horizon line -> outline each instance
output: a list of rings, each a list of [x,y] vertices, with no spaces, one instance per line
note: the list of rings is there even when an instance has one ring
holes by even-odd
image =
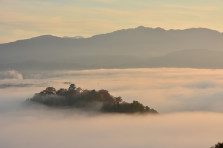
[[[204,29],[217,32],[223,34],[223,32],[219,31],[220,30],[210,28],[202,27],[192,27],[180,29],[173,29],[167,28],[169,29],[162,27],[148,27],[141,25],[140,26],[127,28],[119,29],[112,31],[104,33],[101,33],[89,36],[86,37],[81,35],[73,36],[60,36],[52,34],[45,34],[34,36],[27,38],[19,39],[12,41],[7,42],[3,42],[1,43],[0,41],[0,45],[5,44],[13,43],[15,42],[27,40],[37,38],[46,36],[58,38],[64,39],[68,38],[66,39],[88,39],[96,36],[108,34],[113,33],[120,31],[132,30],[137,29],[151,29],[155,30],[157,29],[165,31],[181,31],[193,29]]]

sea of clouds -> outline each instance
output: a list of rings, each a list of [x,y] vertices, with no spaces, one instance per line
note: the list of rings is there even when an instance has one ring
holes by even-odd
[[[26,147],[35,148],[59,148],[63,147],[70,148],[91,148],[102,147],[111,148],[115,147],[120,148],[143,148],[147,147],[152,148],[186,148],[190,147],[203,148],[208,148],[219,141],[223,140],[223,131],[222,127],[223,121],[223,70],[195,69],[153,68],[155,69],[112,69],[108,70],[104,69],[96,70],[41,72],[43,73],[32,72],[26,73],[13,70],[0,72],[0,147],[9,148],[22,148]],[[50,109],[44,106],[38,105],[27,105],[24,101],[35,93],[40,91],[48,86],[53,86],[57,88],[68,87],[70,83],[75,83],[76,85],[86,89],[107,89],[113,96],[121,96],[127,101],[138,100],[144,104],[156,109],[161,113],[159,115],[108,115],[81,112],[76,110]]]

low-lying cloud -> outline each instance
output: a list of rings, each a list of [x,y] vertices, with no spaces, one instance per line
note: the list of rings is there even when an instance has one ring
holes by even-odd
[[[223,121],[223,115],[220,113],[201,113],[203,112],[169,114],[152,116],[152,115],[141,116],[129,115],[97,115],[77,114],[76,112],[68,111],[49,110],[42,108],[38,108],[38,110],[31,110],[31,109],[18,113],[3,115],[1,113],[0,120],[1,129],[0,138],[0,146],[6,148],[14,148],[12,147],[21,148],[27,147],[36,148],[59,148],[63,147],[70,148],[76,147],[81,148],[98,147],[115,148],[127,148],[132,147],[143,148],[147,147],[156,148],[171,148],[175,147],[186,148],[190,147],[203,148],[208,148],[222,139],[222,135],[223,131],[222,127]]]
[[[30,84],[13,84],[7,83],[9,84],[0,84],[0,89],[2,89],[12,87],[29,87],[34,85]]]
[[[23,80],[23,74],[15,70],[10,70],[6,71],[0,72],[0,79],[14,79]]]
[[[222,140],[223,108],[222,110],[223,99],[223,70],[191,69],[159,69],[147,69],[105,70],[99,70],[59,72],[50,73],[44,72],[40,74],[26,74],[26,79],[0,79],[0,124],[1,128],[0,137],[0,147],[9,148],[15,147],[20,148],[28,147],[35,148],[59,148],[63,147],[70,148],[76,147],[81,148],[95,147],[118,148],[143,148],[147,147],[156,148],[171,148],[175,147],[184,148],[192,147],[201,148],[207,148]],[[134,115],[96,114],[92,113],[88,114],[75,110],[51,109],[41,105],[31,105],[23,104],[25,100],[49,85],[58,88],[68,87],[69,83],[74,83],[78,86],[88,89],[107,89],[115,96],[122,96],[124,100],[131,101],[135,98],[144,104],[156,109],[160,112],[160,115],[154,116],[149,115],[139,116]]]
[[[48,86],[52,86],[57,88],[67,88],[69,84],[74,83],[82,88],[89,89],[105,89],[115,96],[122,96],[124,100],[130,101],[134,100],[138,100],[144,104],[156,109],[163,113],[169,112],[192,111],[209,111],[222,112],[223,110],[219,104],[223,103],[222,96],[223,98],[223,70],[193,69],[163,68],[156,68],[152,69],[108,69],[90,70],[49,72],[33,73],[24,73],[26,79],[4,79],[0,80],[0,89],[14,89],[16,88],[25,93],[28,87],[37,92]]]
[[[216,85],[217,85],[215,82],[211,81],[201,81],[199,82],[191,83],[185,86],[187,87],[197,89],[205,89],[217,87]]]

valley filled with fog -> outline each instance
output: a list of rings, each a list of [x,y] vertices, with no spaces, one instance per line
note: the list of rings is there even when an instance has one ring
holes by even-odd
[[[136,147],[143,148],[147,147],[154,148],[171,148],[175,147],[184,148],[192,147],[201,148],[208,148],[217,142],[221,140],[223,132],[222,126],[223,122],[223,110],[222,106],[223,100],[223,70],[219,69],[201,69],[179,68],[145,68],[141,69],[105,69],[93,70],[41,72],[27,72],[12,70],[0,72],[0,143],[1,147],[8,148],[14,147],[21,148],[27,147],[38,148],[59,148],[63,147],[70,148],[76,147],[77,148],[100,147],[113,148],[114,146],[118,148],[130,148]],[[52,109],[42,105],[26,104],[24,101],[50,85],[57,89],[62,88],[67,88],[72,82],[79,87],[86,89],[105,89],[115,96],[120,96],[125,100],[130,102],[136,99],[144,104],[157,110],[161,114],[157,115],[140,115],[108,114],[100,114],[83,112],[72,109]]]

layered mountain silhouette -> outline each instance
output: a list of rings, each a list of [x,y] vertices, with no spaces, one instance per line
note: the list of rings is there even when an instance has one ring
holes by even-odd
[[[223,68],[223,33],[217,31],[204,28],[194,28],[182,30],[165,30],[161,28],[149,28],[141,26],[140,27],[115,31],[110,33],[93,36],[88,38],[76,37],[63,37],[63,38],[50,35],[45,35],[23,40],[2,44],[0,44],[0,70],[8,69],[29,70],[47,70],[70,69],[110,68],[115,68],[160,67],[181,67],[204,68]]]

